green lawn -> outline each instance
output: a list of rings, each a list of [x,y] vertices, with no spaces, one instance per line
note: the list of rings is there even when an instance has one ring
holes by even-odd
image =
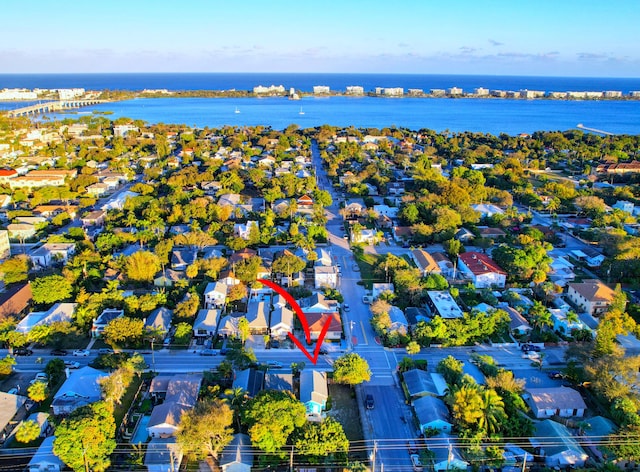
[[[366,289],[371,290],[373,283],[381,283],[385,281],[375,277],[373,273],[373,269],[376,264],[378,260],[378,256],[371,254],[366,254],[364,253],[360,255],[355,255],[355,259],[357,264],[360,269],[360,275]]]
[[[115,406],[114,415],[115,423],[117,428],[119,428],[121,424],[126,413],[133,402],[136,394],[143,380],[141,376],[135,376],[131,384],[128,388],[125,394],[121,400],[120,404]]]

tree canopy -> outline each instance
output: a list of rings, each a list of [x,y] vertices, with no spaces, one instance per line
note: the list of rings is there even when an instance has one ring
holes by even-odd
[[[356,353],[348,353],[336,359],[333,366],[334,370],[334,382],[351,385],[355,385],[370,380],[371,376],[371,372],[367,361]]]
[[[201,459],[205,458],[209,454],[216,458],[218,454],[233,438],[233,426],[234,412],[228,404],[219,399],[215,399],[210,401],[200,402],[191,410],[184,413],[181,418],[176,438],[185,454]]]
[[[79,408],[61,422],[56,429],[56,438],[53,445],[53,452],[68,466],[77,472],[83,472],[86,467],[97,472],[102,472],[108,469],[111,464],[110,457],[116,446],[115,435],[115,423],[111,409],[103,402],[98,402]]]
[[[288,391],[276,391],[268,390],[261,392],[250,402],[242,413],[243,422],[247,425],[252,444],[268,453],[282,453],[281,449],[286,445],[289,437],[294,430],[304,425],[306,421],[306,407]]]

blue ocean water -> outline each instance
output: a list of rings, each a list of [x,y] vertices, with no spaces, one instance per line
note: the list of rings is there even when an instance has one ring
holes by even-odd
[[[305,97],[297,102],[283,98],[175,98],[137,99],[90,107],[74,112],[49,116],[53,118],[75,117],[95,111],[111,111],[109,118],[127,117],[153,123],[177,123],[200,127],[241,126],[262,125],[281,130],[293,123],[305,128],[323,125],[383,128],[393,126],[415,129],[429,128],[438,131],[467,131],[497,134],[531,133],[540,130],[566,130],[576,128],[577,123],[618,134],[640,134],[640,100],[626,101],[591,101],[483,99],[338,97],[325,98]],[[362,85],[367,92],[378,86],[429,89],[457,86],[468,92],[477,87],[507,90],[525,89],[550,91],[619,90],[625,93],[640,89],[640,79],[423,75],[363,74],[64,74],[44,75],[0,75],[0,88],[70,88],[135,90],[165,88],[172,90],[250,90],[256,85],[282,85],[309,92],[314,85],[327,85],[336,90],[343,90],[349,85]],[[0,109],[23,107],[25,102],[0,102]]]

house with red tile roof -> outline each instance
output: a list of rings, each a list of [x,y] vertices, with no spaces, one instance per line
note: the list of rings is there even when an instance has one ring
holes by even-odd
[[[305,313],[305,315],[309,325],[311,340],[317,340],[326,322],[330,319],[330,326],[325,338],[329,340],[340,340],[342,335],[342,329],[341,318],[338,312],[331,313]]]
[[[476,288],[489,288],[494,286],[500,288],[504,288],[506,283],[506,277],[507,273],[501,268],[489,257],[482,253],[472,251],[463,253],[458,256],[459,267],[460,271],[472,280]]]

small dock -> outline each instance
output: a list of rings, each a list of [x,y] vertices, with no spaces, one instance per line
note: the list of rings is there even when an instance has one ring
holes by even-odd
[[[593,128],[586,127],[581,123],[577,124],[577,128],[581,129],[595,133],[605,135],[609,135],[613,136],[615,134],[613,133]]]
[[[42,113],[48,113],[67,109],[71,109],[100,104],[108,102],[108,100],[98,100],[94,99],[92,100],[69,100],[45,102],[37,104],[10,110],[7,113],[9,117],[14,117],[34,115]]]

